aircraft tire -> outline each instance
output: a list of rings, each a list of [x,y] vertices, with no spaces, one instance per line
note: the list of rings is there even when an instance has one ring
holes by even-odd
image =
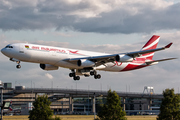
[[[101,77],[101,75],[99,73],[97,76],[97,79],[100,79]]]
[[[76,80],[80,80],[80,77],[78,76],[74,76],[73,78],[76,82]]]
[[[94,71],[90,71],[90,75],[93,76],[94,75]]]
[[[17,65],[16,68],[19,69],[21,68],[21,65]]]
[[[97,79],[97,75],[94,75],[94,78]]]
[[[69,73],[69,77],[73,77],[73,73]]]
[[[77,78],[75,79],[80,80],[80,77],[78,76],[75,77]]]
[[[77,80],[76,77],[72,77],[74,78],[72,79],[76,81]]]
[[[96,79],[100,79],[101,77],[101,75],[99,73],[98,75],[94,75],[95,80]]]
[[[92,76],[97,74],[98,73],[94,70],[95,71],[90,71],[90,75]]]

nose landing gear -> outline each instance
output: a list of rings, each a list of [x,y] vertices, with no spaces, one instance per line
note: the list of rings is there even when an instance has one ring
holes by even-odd
[[[20,61],[16,61],[17,64],[19,64],[15,67],[18,69],[20,69],[21,68]]]
[[[20,61],[20,60],[14,58],[10,58],[10,61],[16,62],[18,65],[17,64],[16,68],[19,69],[21,68]]]

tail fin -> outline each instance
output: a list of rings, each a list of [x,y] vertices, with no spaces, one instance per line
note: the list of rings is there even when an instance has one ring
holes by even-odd
[[[150,39],[143,47],[141,50],[142,51],[147,50],[156,49],[157,46],[160,38],[160,36],[154,35],[150,38]],[[153,56],[154,56],[154,52],[149,53],[145,54],[142,55],[142,56],[147,58],[145,59],[149,59],[152,60]]]
[[[13,110],[12,105],[12,101],[10,101],[9,110],[12,111]]]

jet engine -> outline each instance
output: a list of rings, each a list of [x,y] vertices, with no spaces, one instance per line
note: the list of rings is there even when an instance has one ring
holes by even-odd
[[[121,55],[116,55],[115,59],[117,60],[115,61],[122,62],[132,62],[133,60],[133,58],[127,55],[123,55],[125,54]]]
[[[48,64],[40,64],[40,68],[44,70],[58,70],[59,67],[57,66],[52,65]]]
[[[85,59],[81,59],[77,61],[77,64],[80,68],[80,66],[83,67],[92,67],[96,64],[95,63],[89,60]]]

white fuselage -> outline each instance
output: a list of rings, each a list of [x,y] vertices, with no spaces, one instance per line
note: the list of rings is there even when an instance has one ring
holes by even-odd
[[[31,44],[23,43],[14,43],[16,44],[11,44],[8,46],[13,46],[13,48],[4,48],[1,50],[3,54],[10,58],[12,58],[16,59],[20,61],[29,62],[35,63],[48,64],[56,66],[61,67],[72,69],[81,69],[84,67],[79,67],[75,62],[74,64],[63,60],[65,59],[80,58],[85,57],[106,55],[110,55],[108,54],[96,52],[92,52],[88,51],[71,49],[65,48],[56,47],[40,45]],[[118,72],[124,69],[130,62],[126,62],[120,63],[122,62],[117,62],[111,63],[113,62],[109,62],[96,68],[96,70],[112,71],[117,72]],[[144,63],[140,62],[136,62],[135,65],[143,65],[144,67]]]
[[[90,76],[94,76],[95,79],[100,79],[102,75],[98,74],[96,70],[110,71],[115,72],[128,71],[142,68],[148,66],[156,64],[159,62],[164,61],[171,60],[177,58],[172,58],[156,60],[153,60],[154,52],[162,50],[169,48],[172,44],[173,43],[170,43],[164,47],[158,48],[156,48],[160,38],[161,37],[157,35],[153,35],[149,40],[142,48],[140,51],[137,51],[125,53],[119,54],[121,53],[113,54],[107,54],[103,53],[86,51],[82,50],[78,50],[66,48],[48,46],[22,43],[8,44],[5,48],[1,49],[1,52],[5,55],[10,58],[10,60],[15,62],[18,64],[15,68],[21,68],[20,61],[36,63],[40,63],[40,67],[44,70],[56,70],[60,67],[62,67],[67,68],[71,70],[71,73],[69,73],[69,77],[73,77],[74,80],[80,80],[80,77],[77,75],[83,75],[87,77]]]

